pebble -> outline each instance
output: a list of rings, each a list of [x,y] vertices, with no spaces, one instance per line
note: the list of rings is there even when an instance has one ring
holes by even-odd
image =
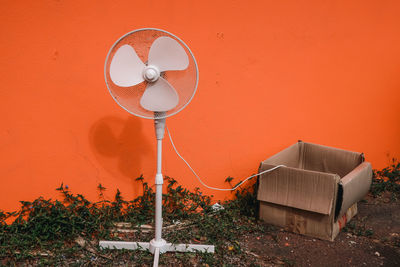
[[[347,238],[349,238],[353,236],[352,234],[348,233],[347,234]]]

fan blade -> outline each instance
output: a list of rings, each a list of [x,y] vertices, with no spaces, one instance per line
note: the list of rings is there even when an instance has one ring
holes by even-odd
[[[172,109],[178,105],[179,101],[179,97],[177,93],[173,87],[166,80],[161,77],[154,83],[149,83],[140,101],[141,106],[147,110],[158,112],[164,112]]]
[[[149,52],[148,61],[149,65],[153,65],[157,67],[160,72],[170,70],[183,70],[187,68],[189,63],[189,59],[185,50],[177,41],[169,37],[160,37],[154,41],[151,47]]]
[[[110,65],[110,76],[112,81],[117,85],[121,87],[128,87],[133,86],[140,83],[144,81],[142,74],[142,72],[145,66],[141,60],[136,53],[133,47],[129,45],[123,45],[118,49],[113,58]]]

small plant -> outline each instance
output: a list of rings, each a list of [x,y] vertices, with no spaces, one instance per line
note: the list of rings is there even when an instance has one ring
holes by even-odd
[[[363,236],[368,237],[373,235],[374,233],[372,229],[368,228],[367,229],[365,225],[357,224],[356,222],[352,221],[351,220],[343,229],[343,231],[346,232],[351,233],[357,236]]]
[[[225,205],[231,208],[239,211],[241,215],[253,218],[258,218],[259,210],[259,202],[257,199],[258,181],[254,181],[250,186],[245,187],[240,190],[235,190],[234,192],[235,196],[233,200],[226,202]],[[224,181],[230,184],[233,188],[241,182],[240,180],[236,185],[232,186],[231,182],[233,181],[233,177],[229,177]]]
[[[154,224],[154,205],[155,193],[154,188],[145,181],[144,176],[135,179],[142,186],[143,192],[140,196],[132,200],[126,200],[118,189],[112,200],[106,199],[104,193],[107,189],[102,185],[98,184],[99,201],[95,202],[90,201],[80,194],[73,194],[67,185],[62,184],[56,190],[60,192],[62,199],[58,200],[39,198],[33,201],[21,201],[21,207],[18,211],[10,212],[0,211],[0,265],[97,265],[101,266],[118,265],[150,266],[153,258],[149,251],[99,250],[98,240],[140,240],[147,241],[153,239],[154,231],[142,231],[140,226],[144,224],[148,226]],[[203,253],[187,253],[161,257],[161,263],[168,266],[190,266],[196,264],[200,266],[257,266],[253,259],[241,245],[240,239],[247,234],[260,235],[266,231],[277,231],[273,226],[270,230],[257,222],[258,210],[257,192],[258,184],[255,178],[253,183],[248,184],[232,192],[233,196],[232,200],[222,202],[224,208],[215,212],[212,208],[212,196],[205,195],[197,188],[191,191],[178,184],[176,180],[170,177],[165,177],[166,191],[163,195],[164,238],[173,243],[204,243],[216,245],[215,254]],[[376,196],[387,190],[399,196],[399,179],[400,163],[394,160],[390,166],[380,171],[375,171],[371,192]],[[372,236],[374,231],[366,227],[365,218],[360,222],[350,221],[343,230],[359,236]],[[129,223],[128,235],[115,229],[118,222]],[[290,266],[296,264],[291,259],[284,259],[284,263]],[[233,178],[229,177],[225,180],[233,187]],[[272,233],[271,238],[278,242],[278,234]],[[399,246],[399,240],[395,239],[394,245]]]
[[[152,256],[149,252],[141,251],[129,252],[122,250],[99,250],[97,245],[99,239],[113,240],[123,237],[115,229],[116,222],[129,222],[136,240],[150,240],[155,233],[145,233],[140,230],[140,225],[154,223],[154,204],[155,192],[142,175],[135,180],[142,184],[143,192],[141,196],[129,201],[124,199],[118,189],[113,200],[105,199],[104,193],[107,189],[99,183],[97,187],[99,194],[99,201],[95,202],[88,201],[82,194],[73,194],[67,185],[62,184],[56,190],[60,192],[62,200],[45,199],[41,197],[33,201],[22,201],[20,210],[13,212],[6,212],[0,211],[0,265],[30,264],[37,265],[106,265],[115,264],[117,258],[118,264],[124,265],[128,262],[134,262],[139,265],[149,264],[152,260]],[[238,240],[244,233],[262,231],[252,216],[257,213],[253,205],[256,201],[255,195],[256,189],[256,184],[235,192],[235,199],[224,202],[224,209],[215,212],[211,207],[212,196],[205,195],[197,188],[191,191],[179,185],[176,180],[170,177],[164,177],[168,187],[163,197],[164,226],[176,226],[173,230],[164,229],[164,235],[166,239],[174,243],[207,243],[216,245],[216,254],[200,253],[178,254],[173,260],[174,264],[178,262],[182,265],[192,265],[192,261],[211,266],[236,265],[232,260],[231,254],[242,254],[242,249]],[[6,224],[10,219],[12,223]]]
[[[374,197],[380,196],[383,192],[390,192],[392,195],[392,199],[397,199],[400,195],[400,162],[396,159],[392,159],[390,166],[385,168],[381,170],[374,170],[373,174],[373,178],[371,188],[371,192]]]

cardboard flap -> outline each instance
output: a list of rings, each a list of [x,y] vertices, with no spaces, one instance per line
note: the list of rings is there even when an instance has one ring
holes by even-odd
[[[348,209],[352,205],[360,200],[366,195],[369,190],[372,180],[372,168],[370,162],[364,162],[358,166],[351,172],[341,179],[341,183],[343,188],[343,199],[341,208],[339,214],[340,218]]]
[[[336,195],[338,184],[340,180],[339,176],[335,174],[324,173],[313,171],[304,170],[288,167],[282,167],[273,171],[262,174],[260,178],[260,182],[258,192],[258,200],[314,212],[329,215],[333,209],[333,203]],[[260,171],[272,168],[274,165],[267,164],[263,162],[260,167]]]
[[[300,147],[303,143],[296,143],[272,156],[263,162],[264,163],[272,165],[284,165],[288,167],[298,168],[299,167],[300,155],[300,151],[301,153]]]
[[[363,157],[361,153],[348,151],[341,149],[335,148],[309,143],[304,143],[302,150],[302,160],[300,168],[310,170],[337,174],[342,178],[359,165],[363,161]]]

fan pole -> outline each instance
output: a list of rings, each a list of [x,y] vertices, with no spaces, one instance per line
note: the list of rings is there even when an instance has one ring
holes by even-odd
[[[155,130],[157,141],[157,171],[155,179],[156,190],[155,201],[155,238],[150,241],[150,246],[149,248],[150,252],[154,254],[159,251],[161,253],[165,252],[164,249],[166,249],[166,241],[161,237],[162,233],[162,188],[163,184],[162,165],[162,141],[164,137],[165,129],[165,118],[161,119],[154,119]],[[157,247],[159,250],[156,251]]]
[[[162,195],[163,177],[162,172],[162,141],[164,137],[165,129],[165,118],[161,119],[154,119],[157,142],[157,172],[155,178],[156,193],[155,198],[155,238],[148,242],[111,241],[100,241],[98,245],[102,248],[117,249],[127,249],[134,250],[138,249],[149,250],[154,256],[153,267],[157,267],[158,265],[160,253],[164,253],[169,251],[174,252],[203,252],[214,253],[215,249],[213,245],[187,244],[177,244],[167,243],[166,240],[162,239]],[[159,118],[163,116],[163,114],[156,114]]]

